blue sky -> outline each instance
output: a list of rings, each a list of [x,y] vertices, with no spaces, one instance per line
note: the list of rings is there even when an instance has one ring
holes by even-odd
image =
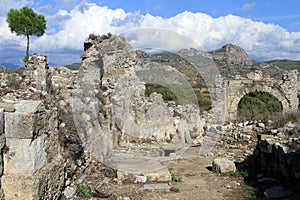
[[[261,60],[280,59],[300,59],[300,1],[296,0],[181,0],[106,0],[100,1],[90,0],[0,0],[0,63],[12,63],[20,65],[24,56],[26,41],[24,37],[10,33],[5,19],[10,8],[19,8],[26,6],[33,8],[37,13],[45,15],[47,22],[47,31],[41,38],[31,38],[31,46],[30,53],[38,52],[48,55],[49,64],[60,65],[81,61],[79,56],[82,52],[84,39],[91,33],[100,34],[110,33],[119,34],[133,30],[135,37],[127,34],[129,42],[136,47],[151,47],[158,43],[166,49],[185,48],[184,43],[179,43],[177,39],[170,40],[170,32],[174,33],[172,37],[178,34],[192,40],[203,50],[210,51],[218,48],[227,43],[238,45],[245,49],[253,59]],[[157,41],[158,36],[150,37],[155,33],[149,29],[170,31],[158,31],[161,38]],[[141,29],[145,31],[135,31]]]

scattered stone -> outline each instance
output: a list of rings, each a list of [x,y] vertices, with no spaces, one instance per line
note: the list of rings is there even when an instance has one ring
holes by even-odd
[[[76,193],[76,191],[73,187],[68,186],[64,189],[63,193],[64,195],[67,199],[71,199]]]
[[[245,141],[249,142],[251,140],[251,136],[243,134],[242,136],[242,140]]]
[[[292,193],[288,190],[287,190],[281,186],[275,186],[270,188],[269,188],[264,191],[265,198],[266,197],[271,199],[275,199],[287,197]]]
[[[224,174],[225,173],[235,172],[236,171],[236,167],[234,162],[230,160],[229,160],[226,158],[217,158],[213,160],[212,167],[213,171],[217,172],[218,173]]]
[[[146,183],[147,181],[147,177],[145,176],[136,176],[135,184],[136,183]]]
[[[263,134],[259,134],[257,135],[258,139],[259,140],[263,141],[269,138],[274,138],[274,136],[272,135]]]
[[[265,128],[265,124],[263,123],[258,123],[258,127],[263,128]]]

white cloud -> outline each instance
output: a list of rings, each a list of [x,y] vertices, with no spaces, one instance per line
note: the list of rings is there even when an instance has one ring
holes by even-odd
[[[278,58],[299,59],[300,45],[300,32],[292,33],[281,27],[273,24],[267,24],[236,16],[231,15],[215,18],[203,13],[194,13],[186,11],[170,18],[164,18],[147,14],[142,16],[139,12],[131,13],[127,13],[122,9],[117,9],[113,10],[106,7],[83,1],[72,9],[68,11],[63,9],[57,11],[54,15],[46,16],[48,24],[46,33],[41,37],[31,40],[31,52],[39,52],[47,54],[50,63],[61,64],[66,64],[73,61],[77,63],[80,59],[79,56],[82,52],[84,39],[91,33],[100,34],[105,34],[109,32],[117,34],[126,33],[132,44],[138,47],[153,49],[157,49],[161,48],[165,50],[195,46],[199,46],[204,50],[208,51],[216,49],[227,43],[232,43],[240,46],[246,50],[253,58],[270,59]],[[0,18],[0,54],[5,51],[7,46],[22,51],[25,45],[24,38],[16,36],[10,33],[4,18]],[[5,58],[1,57],[0,63]],[[12,51],[12,55],[16,56]]]
[[[256,3],[254,2],[252,3],[246,3],[242,6],[242,10],[246,11],[249,10],[253,9],[255,7]]]

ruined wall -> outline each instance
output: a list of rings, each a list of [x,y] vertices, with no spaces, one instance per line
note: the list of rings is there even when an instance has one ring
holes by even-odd
[[[30,57],[23,74],[16,76],[20,82],[19,87],[8,93],[9,87],[3,79],[7,76],[0,77],[0,81],[5,89],[2,94],[0,105],[0,146],[4,160],[0,160],[0,171],[2,171],[0,197],[5,195],[5,199],[58,199],[64,189],[72,184],[73,177],[81,173],[92,162],[100,162],[104,163],[110,158],[113,147],[123,147],[132,142],[155,142],[190,143],[202,136],[203,130],[199,109],[194,105],[178,105],[164,102],[161,95],[154,93],[149,97],[145,97],[145,83],[136,73],[137,68],[142,69],[145,63],[137,57],[136,51],[122,38],[115,36],[102,37],[98,36],[87,38],[84,45],[85,50],[82,56],[82,65],[79,71],[71,71],[63,67],[49,68],[46,56],[35,54]],[[162,66],[169,72],[173,70],[170,66]]]
[[[1,138],[1,145],[3,161],[0,162],[1,169],[4,169],[1,179],[1,188],[6,199],[58,199],[64,186],[65,178],[64,174],[65,169],[63,160],[60,153],[61,148],[58,137],[58,125],[56,109],[53,108],[54,102],[50,101],[51,85],[51,76],[47,62],[46,56],[40,55],[34,55],[28,60],[30,61],[23,74],[19,88],[14,90],[9,96],[5,95],[1,96],[0,110]]]
[[[106,133],[109,133],[113,146],[120,145],[124,145],[128,142],[150,141],[161,142],[171,141],[174,136],[181,134],[177,142],[191,142],[191,136],[195,138],[203,133],[203,128],[199,116],[195,121],[195,117],[188,117],[188,115],[200,115],[199,110],[191,111],[193,109],[181,109],[182,115],[174,117],[174,109],[170,108],[163,100],[161,95],[154,94],[149,97],[145,97],[145,80],[136,74],[149,65],[149,61],[138,59],[136,51],[122,38],[116,36],[112,36],[104,40],[99,37],[87,40],[84,45],[88,47],[83,55],[85,63],[85,59],[94,60],[98,60],[100,64],[101,90],[99,99],[102,107],[105,111],[106,115],[101,122]],[[177,79],[173,79],[173,85]],[[165,75],[163,79],[168,78]],[[148,74],[149,78],[152,75]]]
[[[297,77],[298,71],[294,70],[289,72],[284,73],[281,80],[276,80],[264,75],[259,71],[248,74],[247,78],[242,79],[238,79],[228,80],[227,84],[227,88],[228,95],[227,93],[228,111],[228,116],[227,120],[229,121],[237,119],[237,111],[238,105],[241,99],[246,95],[251,92],[261,91],[266,92],[272,95],[278,99],[281,103],[283,108],[283,113],[288,113],[297,111],[298,107],[297,88]]]
[[[290,148],[284,144],[280,143],[274,139],[270,138],[258,141],[254,154],[261,170],[272,173],[275,175],[293,179],[300,179],[300,160],[299,158],[300,154],[299,150],[293,150],[293,148]],[[289,146],[299,145],[299,140],[298,138],[289,142]]]

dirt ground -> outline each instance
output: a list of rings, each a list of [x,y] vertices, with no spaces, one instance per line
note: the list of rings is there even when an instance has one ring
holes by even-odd
[[[203,157],[199,156],[199,147],[190,147],[183,155],[180,159],[168,164],[169,171],[182,179],[180,182],[173,182],[168,184],[172,187],[180,189],[178,192],[174,192],[167,190],[160,189],[156,190],[144,190],[142,184],[124,184],[121,186],[117,187],[114,193],[120,199],[126,199],[126,196],[132,200],[168,199],[177,200],[202,200],[240,199],[249,199],[245,190],[245,185],[242,179],[233,177],[229,175],[220,175],[211,171],[211,164],[214,157]]]

